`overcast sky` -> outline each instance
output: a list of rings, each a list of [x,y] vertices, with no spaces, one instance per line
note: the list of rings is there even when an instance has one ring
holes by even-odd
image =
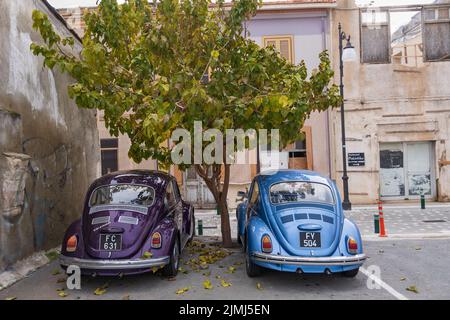
[[[393,5],[398,5],[421,4],[426,4],[434,2],[434,0],[355,0],[359,4],[364,4],[369,3],[373,1],[376,5],[382,6]],[[59,8],[75,7],[84,6],[95,6],[97,0],[48,0],[54,7]],[[123,0],[121,1],[118,2],[124,2]]]

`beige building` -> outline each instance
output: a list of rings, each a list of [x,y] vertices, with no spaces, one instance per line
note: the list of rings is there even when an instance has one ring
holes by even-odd
[[[374,203],[380,194],[383,200],[416,200],[423,194],[430,199],[441,201],[450,201],[450,87],[448,83],[450,72],[450,2],[444,0],[428,5],[376,8],[358,8],[353,0],[339,0],[332,17],[333,33],[333,54],[335,70],[339,70],[338,35],[337,26],[340,21],[345,32],[352,36],[351,41],[359,54],[357,61],[345,63],[345,93],[346,141],[348,154],[350,199],[352,203]],[[331,131],[333,137],[333,178],[341,185],[342,167],[340,110],[334,110]],[[406,21],[402,25],[397,21]]]
[[[318,56],[320,52],[330,47],[330,23],[331,11],[336,5],[334,0],[296,0],[294,1],[275,1],[267,2],[259,11],[256,17],[247,23],[246,27],[249,37],[262,46],[272,45],[288,60],[294,63],[299,63],[304,60],[310,70],[318,66]],[[308,169],[318,171],[327,176],[331,174],[332,169],[329,129],[330,112],[314,113],[304,126],[305,140],[296,142],[280,153],[280,168],[287,168]],[[101,113],[98,113],[98,122],[102,160],[102,174],[110,171],[140,168],[157,169],[157,162],[150,160],[137,164],[128,158],[129,140],[127,136],[111,137],[105,126]],[[173,167],[170,172],[176,176],[185,199],[201,208],[214,208],[215,204],[212,195],[200,177],[192,169],[182,172]],[[256,173],[256,165],[234,165],[231,170],[229,197],[229,203],[232,208],[236,205],[236,195],[238,191],[247,189]],[[59,9],[60,14],[64,16],[69,25],[82,36],[84,24],[81,18],[84,10],[94,10],[94,8]],[[256,151],[252,150],[249,157],[256,160]],[[262,170],[271,168],[268,163],[262,163]]]

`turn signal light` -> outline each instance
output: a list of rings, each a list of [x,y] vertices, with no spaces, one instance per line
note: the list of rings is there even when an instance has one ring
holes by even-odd
[[[265,253],[271,253],[273,249],[272,248],[272,244],[270,236],[266,235],[265,234],[262,238],[262,251]]]
[[[161,238],[161,234],[159,232],[155,232],[154,234],[153,232],[151,243],[152,248],[153,248],[157,249],[161,247],[162,240]]]
[[[66,247],[66,251],[69,252],[75,252],[77,247],[77,237],[76,235],[72,235],[67,241]]]
[[[358,250],[358,244],[356,240],[350,237],[348,240],[348,249],[349,253],[353,254],[357,254]]]

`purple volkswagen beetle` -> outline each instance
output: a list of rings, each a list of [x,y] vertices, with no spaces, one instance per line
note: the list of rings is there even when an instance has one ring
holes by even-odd
[[[96,180],[88,190],[81,219],[74,222],[67,230],[63,240],[61,252],[60,263],[63,268],[73,265],[79,266],[83,274],[92,275],[118,275],[142,273],[161,268],[165,276],[173,276],[177,274],[180,253],[185,246],[194,236],[195,224],[193,206],[183,201],[175,178],[169,174],[153,171],[134,170],[111,173]]]

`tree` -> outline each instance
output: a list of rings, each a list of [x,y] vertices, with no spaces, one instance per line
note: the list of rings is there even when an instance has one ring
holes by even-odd
[[[262,48],[245,36],[244,22],[255,15],[261,0],[236,0],[227,5],[221,0],[214,3],[210,0],[163,0],[151,3],[145,0],[129,0],[120,6],[116,0],[101,0],[97,10],[84,15],[86,26],[82,50],[78,56],[69,53],[74,44],[74,39],[60,37],[53,29],[47,17],[41,12],[33,11],[33,26],[42,36],[44,44],[33,43],[31,49],[34,54],[43,56],[45,66],[59,69],[71,75],[75,81],[67,90],[79,107],[103,110],[106,125],[112,135],[127,134],[132,142],[128,155],[136,162],[151,158],[168,167],[172,162],[167,141],[175,129],[182,128],[194,133],[194,121],[201,121],[203,130],[214,128],[223,132],[227,129],[280,129],[280,140],[282,147],[301,138],[301,128],[311,112],[338,106],[340,101],[337,86],[329,85],[333,76],[327,52],[321,54],[319,67],[309,74],[304,62],[297,66],[289,63],[272,48]],[[221,216],[223,246],[232,246],[227,199],[230,175],[230,163],[195,164],[196,172],[202,177],[216,200]],[[205,74],[209,74],[209,81],[203,81]],[[181,165],[183,170],[190,165]]]

